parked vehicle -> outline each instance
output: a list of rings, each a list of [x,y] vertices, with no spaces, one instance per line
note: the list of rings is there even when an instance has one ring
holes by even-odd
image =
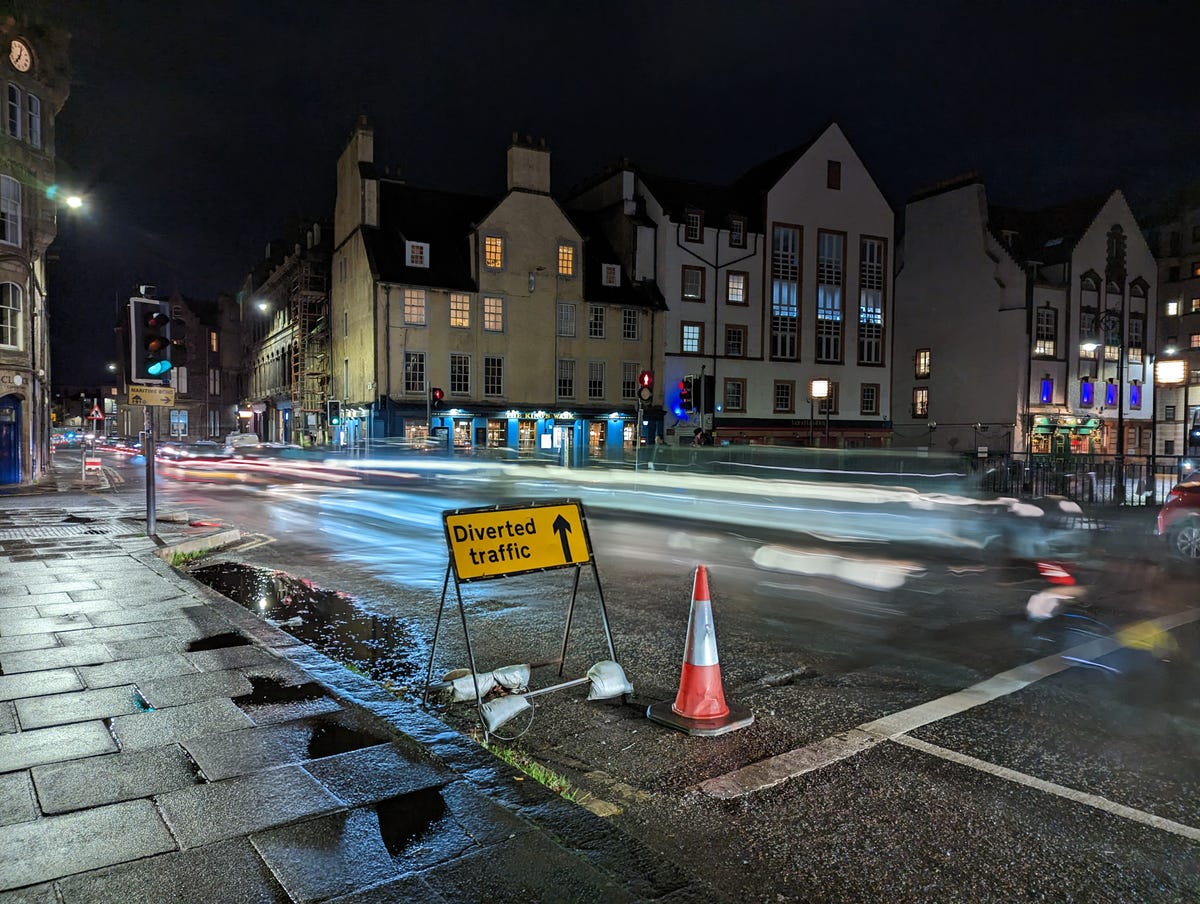
[[[1157,515],[1156,532],[1160,537],[1164,537],[1172,555],[1200,564],[1200,473],[1193,472],[1185,481],[1173,487]]]

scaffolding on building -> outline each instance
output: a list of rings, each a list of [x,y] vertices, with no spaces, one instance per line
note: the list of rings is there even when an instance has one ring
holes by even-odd
[[[328,298],[326,273],[319,262],[301,255],[289,291],[290,314],[295,330],[290,363],[293,442],[304,442],[305,436],[312,442],[325,430],[324,409],[329,387],[328,352]]]

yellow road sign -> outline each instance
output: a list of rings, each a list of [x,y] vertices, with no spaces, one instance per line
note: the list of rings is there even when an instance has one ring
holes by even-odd
[[[174,387],[134,386],[128,386],[128,392],[129,404],[143,406],[169,406],[175,403],[175,391]]]
[[[461,582],[514,575],[522,573],[583,565],[591,561],[592,554],[581,505],[578,501],[560,501],[551,503],[455,510],[442,512],[447,545],[456,577]]]

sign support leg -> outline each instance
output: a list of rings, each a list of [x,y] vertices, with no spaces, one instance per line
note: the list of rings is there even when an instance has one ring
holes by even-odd
[[[448,564],[443,586],[440,603],[435,624],[435,628],[432,639],[429,659],[423,691],[422,700],[423,705],[428,705],[428,693],[432,677],[432,672],[438,637],[440,630],[451,572],[451,566]]]
[[[155,483],[155,448],[153,406],[148,405],[144,406],[144,429],[143,454],[145,458],[146,506],[147,536],[156,538],[156,506]]]
[[[592,565],[592,570],[598,596],[599,608],[610,658],[614,662],[618,661],[613,641],[602,590],[597,568],[594,559]]]

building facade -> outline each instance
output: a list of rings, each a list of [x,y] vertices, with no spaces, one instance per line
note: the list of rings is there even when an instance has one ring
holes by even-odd
[[[906,206],[902,264],[897,275],[893,418],[896,445],[978,453],[1014,451],[1056,455],[1099,454],[1149,454],[1154,423],[1152,362],[1155,334],[1156,265],[1148,244],[1121,192],[1030,213],[989,205],[982,181],[970,175],[918,194]]]
[[[637,375],[652,366],[656,319],[661,307],[654,294],[631,276],[598,228],[590,233],[565,212],[550,193],[550,151],[543,145],[515,137],[507,153],[507,193],[499,199],[416,188],[374,166],[374,128],[361,118],[339,162],[332,273],[331,393],[347,413],[346,440],[399,439],[420,444],[432,441],[466,451],[505,450],[509,453],[621,458],[637,443]]]
[[[293,224],[284,240],[269,245],[263,262],[249,273],[239,294],[239,314],[242,319],[242,368],[237,384],[239,431],[255,433],[264,441],[302,445],[335,442],[338,424],[328,424],[329,372],[329,269],[332,244],[330,224],[313,221]]]
[[[831,123],[808,143],[753,168],[730,186],[715,186],[642,173],[632,166],[621,164],[575,193],[570,206],[604,212],[621,211],[626,221],[623,232],[638,273],[661,287],[667,306],[657,365],[665,388],[663,432],[671,442],[690,443],[697,426],[710,431],[717,442],[876,447],[888,443],[889,347],[893,211],[839,127]],[[824,397],[813,399],[813,381],[821,381]],[[690,404],[680,391],[690,386]]]
[[[4,90],[3,138],[0,142],[0,484],[35,483],[48,468],[51,437],[51,404],[48,312],[51,304],[46,294],[46,251],[54,239],[60,198],[55,173],[55,119],[68,98],[69,80],[66,32],[6,15],[0,15],[1,82]]]
[[[1155,229],[1153,243],[1159,263],[1159,359],[1162,363],[1158,376],[1157,421],[1158,425],[1156,454],[1194,456],[1200,454],[1200,203],[1185,196]]]

